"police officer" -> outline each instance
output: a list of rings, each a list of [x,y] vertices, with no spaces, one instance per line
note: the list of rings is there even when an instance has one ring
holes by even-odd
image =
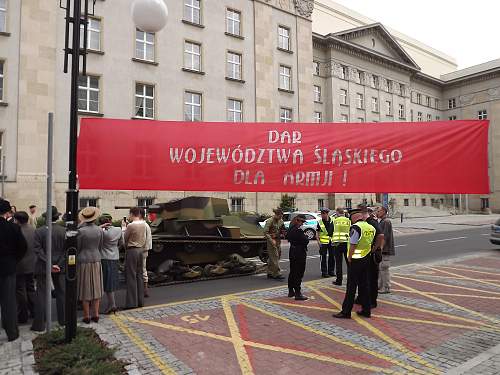
[[[286,237],[290,244],[289,256],[290,262],[290,271],[288,279],[288,284],[289,292],[288,297],[295,297],[295,300],[302,301],[309,299],[301,293],[301,284],[304,274],[306,266],[307,246],[309,241],[301,227],[306,220],[305,214],[298,214],[291,222]]]
[[[339,286],[342,285],[343,273],[343,257],[347,263],[347,254],[349,238],[349,232],[351,224],[350,219],[346,217],[344,213],[344,209],[340,207],[336,209],[336,213],[333,219],[334,230],[332,235],[333,249],[334,254],[335,258],[336,268],[336,280],[334,283]]]
[[[366,222],[363,218],[363,212],[359,209],[355,209],[350,211],[352,225],[350,231],[350,244],[348,252],[348,272],[346,292],[341,311],[333,316],[336,318],[350,319],[351,313],[354,302],[356,291],[358,288],[362,310],[358,311],[357,314],[368,318],[371,316],[371,308],[369,296],[369,283],[368,279],[369,273],[369,260],[373,242],[375,237],[375,228]]]
[[[319,251],[321,259],[321,269],[322,277],[330,277],[335,275],[335,262],[332,244],[332,237],[334,230],[334,226],[332,221],[329,216],[329,208],[323,208],[320,210],[321,214],[321,219],[318,221],[316,237],[319,247]]]
[[[269,257],[267,264],[267,278],[278,280],[283,280],[284,278],[279,267],[279,260],[281,253],[281,235],[285,230],[284,223],[282,219],[283,215],[283,212],[281,208],[277,208],[273,210],[274,216],[266,220],[266,223],[264,227],[264,234],[267,240],[267,249]]]

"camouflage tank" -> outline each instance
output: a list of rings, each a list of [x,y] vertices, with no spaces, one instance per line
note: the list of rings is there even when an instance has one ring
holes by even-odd
[[[148,213],[156,213],[156,219],[151,225],[153,241],[153,248],[148,257],[148,269],[155,272],[160,265],[170,260],[176,260],[188,265],[212,264],[225,259],[232,254],[238,254],[246,258],[260,256],[264,261],[267,257],[266,248],[266,241],[262,229],[258,224],[259,219],[256,215],[240,216],[230,215],[227,200],[218,198],[193,196],[164,203],[152,205],[148,209]]]

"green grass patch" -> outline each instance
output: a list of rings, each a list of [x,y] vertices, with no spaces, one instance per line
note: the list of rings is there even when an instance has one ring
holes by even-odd
[[[126,373],[125,367],[126,363],[118,360],[114,357],[115,350],[107,347],[99,338],[97,334],[91,329],[78,327],[76,338],[69,344],[65,343],[65,334],[64,329],[60,329],[52,331],[39,336],[33,341],[36,365],[36,370],[42,375],[120,375]]]

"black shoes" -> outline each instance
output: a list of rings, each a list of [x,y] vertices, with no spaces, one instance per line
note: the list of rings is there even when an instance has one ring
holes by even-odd
[[[91,318],[92,322],[97,323],[99,322],[99,317],[93,317]]]
[[[335,318],[344,319],[351,319],[351,316],[346,314],[341,311],[339,313],[335,314],[333,314],[334,319]]]
[[[373,303],[372,305],[371,303],[371,309],[373,309],[377,307],[377,303]]]
[[[338,280],[332,283],[333,284],[339,286],[343,285],[342,284],[342,280],[338,281],[340,280]]]
[[[357,311],[356,314],[363,317],[370,318],[372,313],[368,312],[361,310],[362,311]]]
[[[299,301],[303,301],[308,300],[308,297],[305,296],[301,294],[296,294],[295,296],[295,300]]]
[[[324,278],[328,278],[331,276],[329,275],[330,274],[322,273],[321,277]]]
[[[293,290],[289,290],[288,295],[289,298],[295,297],[295,292]]]
[[[276,276],[273,276],[269,274],[268,273],[267,278],[270,279],[278,280],[280,281],[285,279],[286,278],[282,275],[281,274]]]
[[[84,318],[83,317],[82,322],[86,324],[90,324],[91,319],[89,318]]]

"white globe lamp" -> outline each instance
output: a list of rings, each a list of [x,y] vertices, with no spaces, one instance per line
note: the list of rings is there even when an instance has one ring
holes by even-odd
[[[137,28],[141,30],[141,31],[155,33],[161,30],[166,25],[168,14],[168,10],[167,6],[163,0],[134,0],[131,7],[131,13],[133,21]]]

